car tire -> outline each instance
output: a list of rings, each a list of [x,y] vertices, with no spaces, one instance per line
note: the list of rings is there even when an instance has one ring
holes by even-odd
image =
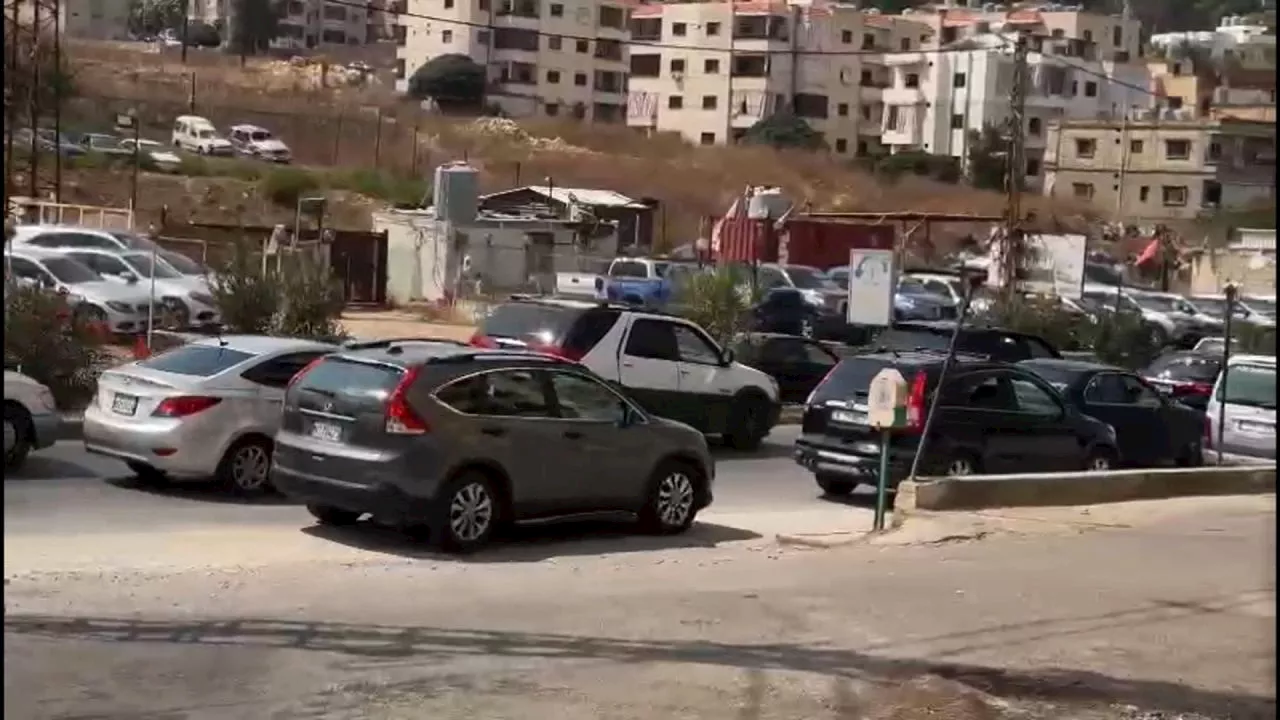
[[[443,552],[458,554],[467,554],[475,552],[489,543],[501,518],[503,498],[496,483],[486,474],[478,471],[465,471],[447,483],[440,494],[435,516],[429,526],[436,547]]]
[[[941,474],[947,477],[965,477],[980,474],[981,470],[980,465],[974,456],[964,453],[958,453],[951,456],[941,468]]]
[[[743,451],[752,451],[758,449],[768,432],[768,406],[766,401],[754,396],[746,396],[733,403],[731,416],[725,438],[725,442],[730,448]]]
[[[825,495],[835,497],[841,497],[851,495],[859,483],[838,476],[825,473],[820,473],[815,475],[815,479],[818,485]]]
[[[356,525],[363,513],[351,511],[336,507],[322,504],[307,504],[306,508],[319,525],[338,527]]]
[[[20,469],[25,463],[32,448],[33,426],[30,415],[26,409],[16,403],[6,401],[4,412],[5,468],[6,472]]]
[[[138,483],[148,486],[158,486],[166,484],[168,479],[166,473],[144,463],[133,461],[127,461],[126,464],[135,475]]]
[[[1084,470],[1087,472],[1107,472],[1116,469],[1118,460],[1115,452],[1109,448],[1105,447],[1093,447],[1086,456]]]
[[[245,496],[256,496],[266,494],[272,490],[270,479],[271,458],[273,449],[270,441],[265,438],[251,437],[236,441],[227,451],[220,462],[216,472],[217,480],[231,492]]]
[[[1197,440],[1190,443],[1185,447],[1182,453],[1175,464],[1180,467],[1200,467],[1204,465],[1204,449],[1202,441]]]
[[[640,518],[640,526],[646,533],[661,535],[672,535],[686,532],[696,520],[698,494],[703,491],[702,485],[705,481],[702,472],[691,463],[673,460],[660,463],[655,470],[648,486],[648,492]]]

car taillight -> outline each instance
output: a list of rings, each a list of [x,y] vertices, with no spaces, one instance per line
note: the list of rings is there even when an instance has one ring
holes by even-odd
[[[286,389],[292,388],[299,380],[317,365],[324,361],[325,357],[320,357],[313,360],[292,376],[289,381]]]
[[[923,432],[927,412],[926,401],[927,378],[924,372],[917,372],[912,380],[907,400],[906,413],[907,429],[912,432]]]
[[[475,347],[489,349],[495,349],[499,347],[498,343],[492,339],[480,333],[475,333],[470,339],[468,343],[470,346]]]
[[[158,417],[183,418],[204,411],[220,403],[220,398],[204,396],[175,396],[163,400],[152,414]]]
[[[426,433],[429,429],[428,425],[412,408],[409,404],[406,397],[407,391],[419,375],[420,368],[415,367],[406,372],[389,395],[387,401],[385,430],[388,434],[399,435],[418,435]]]
[[[1209,396],[1212,391],[1212,385],[1207,383],[1199,382],[1191,382],[1189,383],[1182,383],[1174,385],[1173,392],[1176,395],[1186,395]]]

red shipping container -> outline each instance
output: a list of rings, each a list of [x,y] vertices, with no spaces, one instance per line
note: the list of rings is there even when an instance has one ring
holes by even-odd
[[[788,220],[782,234],[778,256],[770,260],[791,264],[812,266],[823,270],[848,264],[850,249],[872,249],[895,250],[896,229],[893,224],[871,224],[842,221],[835,219],[807,218],[802,216]]]

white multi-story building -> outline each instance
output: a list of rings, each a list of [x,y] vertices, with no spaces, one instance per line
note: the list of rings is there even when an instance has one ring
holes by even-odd
[[[1250,23],[1247,18],[1240,16],[1231,16],[1222,19],[1218,28],[1212,31],[1165,33],[1150,36],[1150,45],[1163,51],[1173,50],[1179,46],[1204,50],[1215,59],[1233,58],[1243,69],[1269,70],[1274,71],[1276,67],[1276,38],[1274,31],[1264,25]]]
[[[395,31],[397,45],[397,90],[406,91],[409,76],[429,60],[443,54],[465,54],[487,68],[490,86],[487,98],[513,117],[562,116],[601,122],[623,122],[625,115],[628,53],[627,8],[621,0],[408,0]]]
[[[866,53],[918,47],[927,28],[908,19],[861,12],[854,4],[824,3],[791,4],[762,0],[750,2],[674,3],[642,5],[632,10],[632,44],[627,123],[634,127],[680,133],[692,142],[707,145],[737,140],[756,122],[782,110],[795,114],[824,136],[829,148],[836,154],[866,154],[878,148],[882,113],[882,93],[889,74],[882,57]]]
[[[131,5],[130,0],[62,0],[58,3],[60,30],[67,37],[97,40],[129,40],[129,20]],[[27,24],[36,20],[35,3],[22,3],[18,8],[21,23]],[[40,19],[40,25],[52,28],[52,12]]]
[[[362,45],[370,40],[371,18],[365,8],[349,2],[335,3],[322,0],[284,0],[283,13],[278,24],[279,34],[272,43],[273,47],[303,50],[338,45]],[[189,0],[188,13],[191,20],[223,27],[223,41],[228,42],[228,28],[234,27],[236,3],[232,0]]]

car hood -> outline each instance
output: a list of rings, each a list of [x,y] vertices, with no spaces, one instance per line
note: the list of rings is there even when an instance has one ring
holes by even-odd
[[[88,301],[103,303],[111,301],[116,301],[145,306],[149,301],[149,293],[146,288],[138,289],[142,282],[132,285],[106,280],[97,281],[65,286],[72,295],[78,296]]]
[[[272,152],[288,152],[289,148],[281,141],[277,139],[269,139],[271,140],[253,141],[249,143],[251,147],[261,150]]]

